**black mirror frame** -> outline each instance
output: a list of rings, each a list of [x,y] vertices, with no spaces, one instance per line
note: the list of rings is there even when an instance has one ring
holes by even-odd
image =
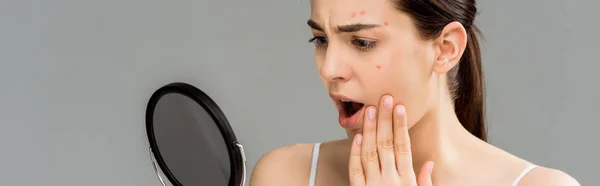
[[[229,178],[229,186],[244,185],[246,176],[246,162],[243,147],[237,139],[229,123],[221,109],[218,106],[206,93],[195,87],[186,83],[180,82],[176,82],[165,85],[154,92],[150,98],[147,106],[145,118],[146,122],[146,130],[151,152],[153,156],[153,163],[157,164],[170,182],[175,186],[183,186],[175,177],[168,168],[157,146],[153,128],[153,120],[155,107],[159,100],[165,95],[171,93],[177,93],[188,97],[203,107],[217,124],[226,144],[229,156],[231,174]],[[162,183],[162,179],[157,171],[157,174]]]

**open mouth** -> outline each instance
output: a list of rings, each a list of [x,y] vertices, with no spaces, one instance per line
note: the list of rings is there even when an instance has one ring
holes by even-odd
[[[339,122],[342,127],[348,129],[354,129],[358,127],[358,124],[361,117],[362,110],[364,110],[365,104],[361,103],[339,94],[331,93],[330,92],[330,96],[335,103],[339,112]]]
[[[341,106],[342,112],[346,118],[352,117],[358,113],[364,106],[364,104],[348,100],[341,100]]]

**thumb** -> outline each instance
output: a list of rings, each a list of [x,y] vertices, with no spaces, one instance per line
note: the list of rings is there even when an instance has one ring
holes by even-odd
[[[435,163],[431,161],[427,161],[422,167],[418,177],[418,186],[433,186],[432,181],[432,172],[434,164]]]

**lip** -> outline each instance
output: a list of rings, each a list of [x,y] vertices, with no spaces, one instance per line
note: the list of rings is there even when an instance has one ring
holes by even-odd
[[[348,117],[345,114],[341,113],[342,111],[340,110],[340,114],[338,119],[340,126],[341,126],[346,129],[354,129],[359,128],[359,126],[358,124],[363,114],[364,107],[357,111],[357,113],[352,116]]]
[[[358,127],[358,123],[360,119],[363,115],[364,106],[359,110],[352,116],[348,116],[344,111],[341,100],[344,100],[361,103],[349,97],[340,94],[330,93],[330,97],[334,102],[338,110],[339,114],[338,123],[339,121],[340,126],[346,129],[355,129]]]
[[[354,102],[359,102],[357,101],[356,101],[351,98],[350,97],[339,94],[334,93],[330,93],[330,95],[331,99],[337,102],[340,102],[342,100],[346,100]]]

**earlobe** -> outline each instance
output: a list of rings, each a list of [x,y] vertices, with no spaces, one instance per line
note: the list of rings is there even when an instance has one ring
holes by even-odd
[[[465,28],[458,22],[452,22],[445,26],[440,35],[436,40],[438,42],[437,46],[439,47],[438,51],[439,51],[438,55],[435,60],[436,60],[434,69],[438,73],[442,74],[446,73],[455,66],[457,65],[466,47],[467,41],[467,34]]]

